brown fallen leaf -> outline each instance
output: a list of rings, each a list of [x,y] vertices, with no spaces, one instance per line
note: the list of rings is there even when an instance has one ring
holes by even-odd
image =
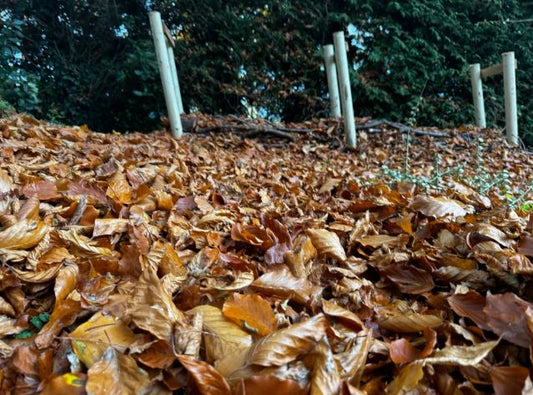
[[[222,311],[224,316],[243,328],[263,336],[270,334],[277,329],[277,323],[272,309],[269,302],[268,302],[260,296],[255,294],[249,295],[241,295],[237,293],[233,293],[225,302]]]
[[[506,395],[517,394],[521,395],[526,381],[529,377],[529,369],[518,366],[494,366],[489,369],[491,379],[495,395]]]
[[[212,361],[217,370],[226,376],[242,366],[245,362],[245,358],[252,343],[252,336],[237,325],[224,317],[221,310],[214,306],[200,305],[187,312],[187,314],[201,314],[203,321],[204,339],[206,351],[206,356],[208,361]]]
[[[108,180],[108,188],[105,195],[123,204],[131,204],[133,194],[132,189],[127,180],[123,172],[118,171]]]
[[[328,321],[323,314],[319,314],[303,322],[292,325],[287,328],[281,329],[274,333],[261,339],[253,345],[249,352],[247,359],[248,363],[264,366],[280,366],[295,360],[299,355],[307,354],[324,335],[328,325]]]
[[[431,364],[432,365],[438,365],[442,364],[447,365],[473,366],[478,364],[498,345],[499,341],[491,341],[469,346],[449,346],[440,350],[436,350],[433,356],[418,360],[413,363],[420,363],[423,365]]]
[[[394,395],[407,393],[415,388],[423,377],[424,373],[423,369],[421,365],[412,363],[401,368],[399,372],[395,377],[393,381],[388,385],[386,389],[386,393],[390,395]]]
[[[14,225],[0,231],[0,248],[19,249],[25,249],[33,247],[38,244],[45,235],[51,228],[42,221],[33,219],[26,219],[21,220]]]
[[[217,370],[207,363],[203,361],[198,361],[191,357],[184,355],[179,355],[178,359],[189,373],[199,393],[217,395],[231,395],[231,390],[228,384],[222,375]]]
[[[259,375],[253,376],[240,380],[234,392],[235,395],[243,395],[258,394],[262,393],[266,394],[287,395],[305,395],[309,393],[309,389],[300,387],[300,385],[295,381],[288,379],[281,379],[274,375],[268,374],[263,374]]]
[[[414,313],[408,312],[410,313],[399,313],[381,318],[378,322],[379,326],[383,328],[394,332],[407,333],[419,332],[427,328],[436,328],[442,324],[442,319],[434,315]]]
[[[323,229],[308,229],[307,233],[311,240],[319,255],[323,255],[342,261],[346,260],[347,256],[339,238],[336,233]]]
[[[297,278],[292,275],[288,268],[284,266],[277,270],[273,270],[264,274],[252,283],[251,286],[254,290],[268,294],[283,297],[288,297],[302,304],[309,302],[313,297],[317,297],[321,291],[321,288],[312,284],[309,280],[302,278]]]
[[[86,380],[86,375],[82,373],[66,373],[55,377],[49,380],[45,387],[41,393],[41,395],[54,395],[63,394],[82,395],[86,394],[85,388]]]
[[[149,385],[150,379],[147,372],[139,368],[134,359],[128,355],[122,354],[110,347],[104,353],[102,359],[91,366],[87,373],[87,378],[86,389],[89,394],[102,395],[111,393],[116,394],[133,394],[142,393],[145,388]]]
[[[487,326],[496,334],[502,337],[512,343],[526,348],[530,348],[531,338],[527,329],[526,316],[526,310],[533,307],[533,304],[529,303],[512,293],[496,294],[497,295],[488,294],[486,298],[487,302],[483,310],[487,318]]]
[[[424,349],[420,350],[414,347],[407,339],[403,338],[393,341],[389,346],[389,351],[391,359],[395,364],[404,364],[412,362],[417,359],[424,358],[431,354],[436,344],[437,338],[436,330],[427,329],[423,331],[426,342]]]
[[[341,381],[339,373],[327,337],[323,337],[311,354],[307,358],[312,364],[312,376],[310,390],[310,395],[332,394],[330,395],[339,394]]]
[[[401,292],[412,294],[420,294],[431,291],[435,286],[431,274],[426,271],[410,265],[403,265],[396,264],[392,265],[388,265],[381,270],[387,278],[395,284]]]
[[[129,327],[122,321],[110,315],[105,316],[100,311],[92,316],[89,320],[78,326],[75,330],[70,333],[72,348],[78,358],[87,368],[91,368],[94,364],[100,360],[108,348],[111,347],[122,353],[134,342],[135,336]]]
[[[153,268],[148,266],[143,272],[127,302],[127,308],[126,317],[130,318],[136,326],[152,334],[158,339],[173,343],[174,332],[177,328],[186,326],[184,314],[177,308],[172,299],[172,296],[168,294],[162,285]]]
[[[440,218],[448,216],[457,217],[462,217],[472,211],[470,208],[466,208],[462,203],[452,199],[444,197],[434,197],[418,195],[412,202],[410,206],[411,209],[420,212],[426,216],[431,217]]]

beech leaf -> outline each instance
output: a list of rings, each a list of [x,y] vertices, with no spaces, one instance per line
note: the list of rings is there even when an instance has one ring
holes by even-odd
[[[308,229],[307,232],[311,240],[319,255],[323,255],[342,261],[346,260],[347,256],[339,238],[336,233],[323,229]]]
[[[247,358],[249,363],[264,366],[279,366],[291,362],[299,356],[308,353],[314,346],[324,335],[329,323],[323,314],[319,314],[305,321],[289,326],[261,339],[251,348]]]

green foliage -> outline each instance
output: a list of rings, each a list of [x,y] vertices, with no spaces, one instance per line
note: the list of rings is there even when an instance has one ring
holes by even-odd
[[[30,322],[37,330],[41,330],[44,325],[48,322],[50,318],[50,314],[46,313],[42,313],[37,315],[30,318]]]
[[[0,55],[3,59],[0,63],[0,98],[0,112],[5,113],[13,112],[13,106],[24,109],[26,111],[33,111],[37,110],[40,102],[38,95],[38,81],[37,77],[20,67],[23,56],[22,48],[23,32],[22,27],[24,23],[22,20],[15,18],[8,12],[0,12],[0,20],[3,22],[0,28]]]
[[[517,0],[495,1],[483,1],[421,0],[407,2],[366,0],[367,16],[356,26],[364,32],[364,51],[353,48],[352,59],[360,64],[358,92],[355,96],[358,113],[401,120],[408,120],[416,107],[415,123],[427,125],[452,126],[473,122],[468,64],[479,63],[484,67],[501,62],[501,52],[515,51],[519,63],[518,80],[518,99],[521,110],[520,123],[521,135],[529,144],[533,143],[533,136],[530,132],[533,120],[526,109],[533,106],[531,99],[531,85],[526,77],[533,72],[533,53],[528,43],[533,39],[533,23],[521,20],[529,17],[533,10],[533,4]],[[487,120],[492,127],[504,127],[504,109],[502,76],[491,78],[484,82]]]
[[[321,46],[330,43],[333,31],[344,30],[348,33],[349,58],[355,67],[351,72],[356,115],[384,118],[422,125],[453,126],[473,122],[468,64],[479,63],[484,67],[501,62],[501,52],[515,51],[519,64],[518,75],[519,126],[522,139],[533,145],[533,94],[529,77],[533,72],[533,23],[527,20],[533,11],[533,3],[516,0],[492,1],[415,0],[409,2],[393,0],[329,0],[321,2],[296,1],[184,0],[177,5],[175,0],[134,0],[52,1],[10,0],[1,9],[4,23],[0,37],[0,48],[9,61],[0,68],[0,95],[21,110],[67,123],[86,123],[98,130],[149,130],[158,124],[158,118],[165,110],[147,17],[148,6],[161,12],[177,41],[176,56],[186,111],[200,110],[211,113],[250,113],[290,121],[328,115],[327,86],[322,64]],[[491,126],[504,127],[502,77],[492,77],[484,84],[487,120]]]

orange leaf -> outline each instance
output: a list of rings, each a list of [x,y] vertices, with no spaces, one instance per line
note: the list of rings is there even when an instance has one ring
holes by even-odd
[[[267,335],[275,331],[277,327],[277,323],[273,312],[270,303],[257,294],[247,295],[241,295],[237,293],[233,293],[230,297],[224,304],[222,311],[225,317],[246,329],[256,332],[261,336]]]
[[[426,340],[426,344],[423,350],[416,349],[406,338],[399,339],[392,342],[389,347],[390,356],[392,361],[397,364],[409,363],[417,359],[429,356],[436,344],[437,337],[436,332],[428,328],[424,330],[424,336]]]
[[[131,356],[118,353],[117,351],[110,347],[105,352],[102,359],[98,362],[91,366],[87,373],[87,380],[86,389],[89,394],[133,394],[144,393],[144,389],[148,386],[150,379],[147,373],[139,368],[136,362]]]
[[[117,171],[111,178],[108,182],[108,188],[106,194],[109,197],[118,201],[123,204],[128,204],[132,203],[132,190],[125,176],[122,172]]]
[[[23,219],[17,223],[1,231],[0,232],[0,248],[19,249],[23,249],[30,248],[38,244],[49,230],[49,226],[39,220]]]
[[[241,380],[238,385],[235,394],[238,395],[263,394],[290,395],[304,395],[308,394],[308,389],[300,387],[300,385],[295,381],[289,379],[285,380],[282,379],[270,374],[266,374],[262,375],[257,375]]]
[[[224,378],[214,367],[203,361],[198,361],[191,357],[185,355],[181,355],[177,357],[181,363],[188,372],[196,385],[199,393],[213,395],[227,395],[231,394],[231,390],[228,384]]]

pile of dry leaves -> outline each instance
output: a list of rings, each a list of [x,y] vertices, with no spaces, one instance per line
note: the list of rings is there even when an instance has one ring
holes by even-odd
[[[237,122],[198,115],[196,121],[212,134],[189,133],[176,142],[167,133],[112,135],[95,134],[86,128],[52,125],[21,116],[0,120],[0,393],[91,394],[168,394],[181,391],[206,394],[392,394],[405,393],[474,394],[478,393],[521,394],[533,390],[530,377],[533,324],[533,251],[532,222],[527,212],[510,210],[497,199],[497,190],[483,195],[457,180],[437,196],[405,182],[389,185],[376,181],[364,186],[359,180],[379,178],[381,165],[400,167],[405,158],[400,131],[388,130],[360,132],[358,152],[347,152],[330,146],[341,139],[337,121],[325,120],[290,127],[306,129],[309,133],[293,133],[289,142],[282,135],[252,136],[216,128],[217,122]],[[447,131],[448,137],[417,136],[409,151],[413,174],[431,174],[436,152],[447,164],[471,162],[477,135],[485,137],[487,171],[509,170],[513,189],[519,193],[531,179],[531,158],[518,150],[509,149],[496,132],[463,129]]]

